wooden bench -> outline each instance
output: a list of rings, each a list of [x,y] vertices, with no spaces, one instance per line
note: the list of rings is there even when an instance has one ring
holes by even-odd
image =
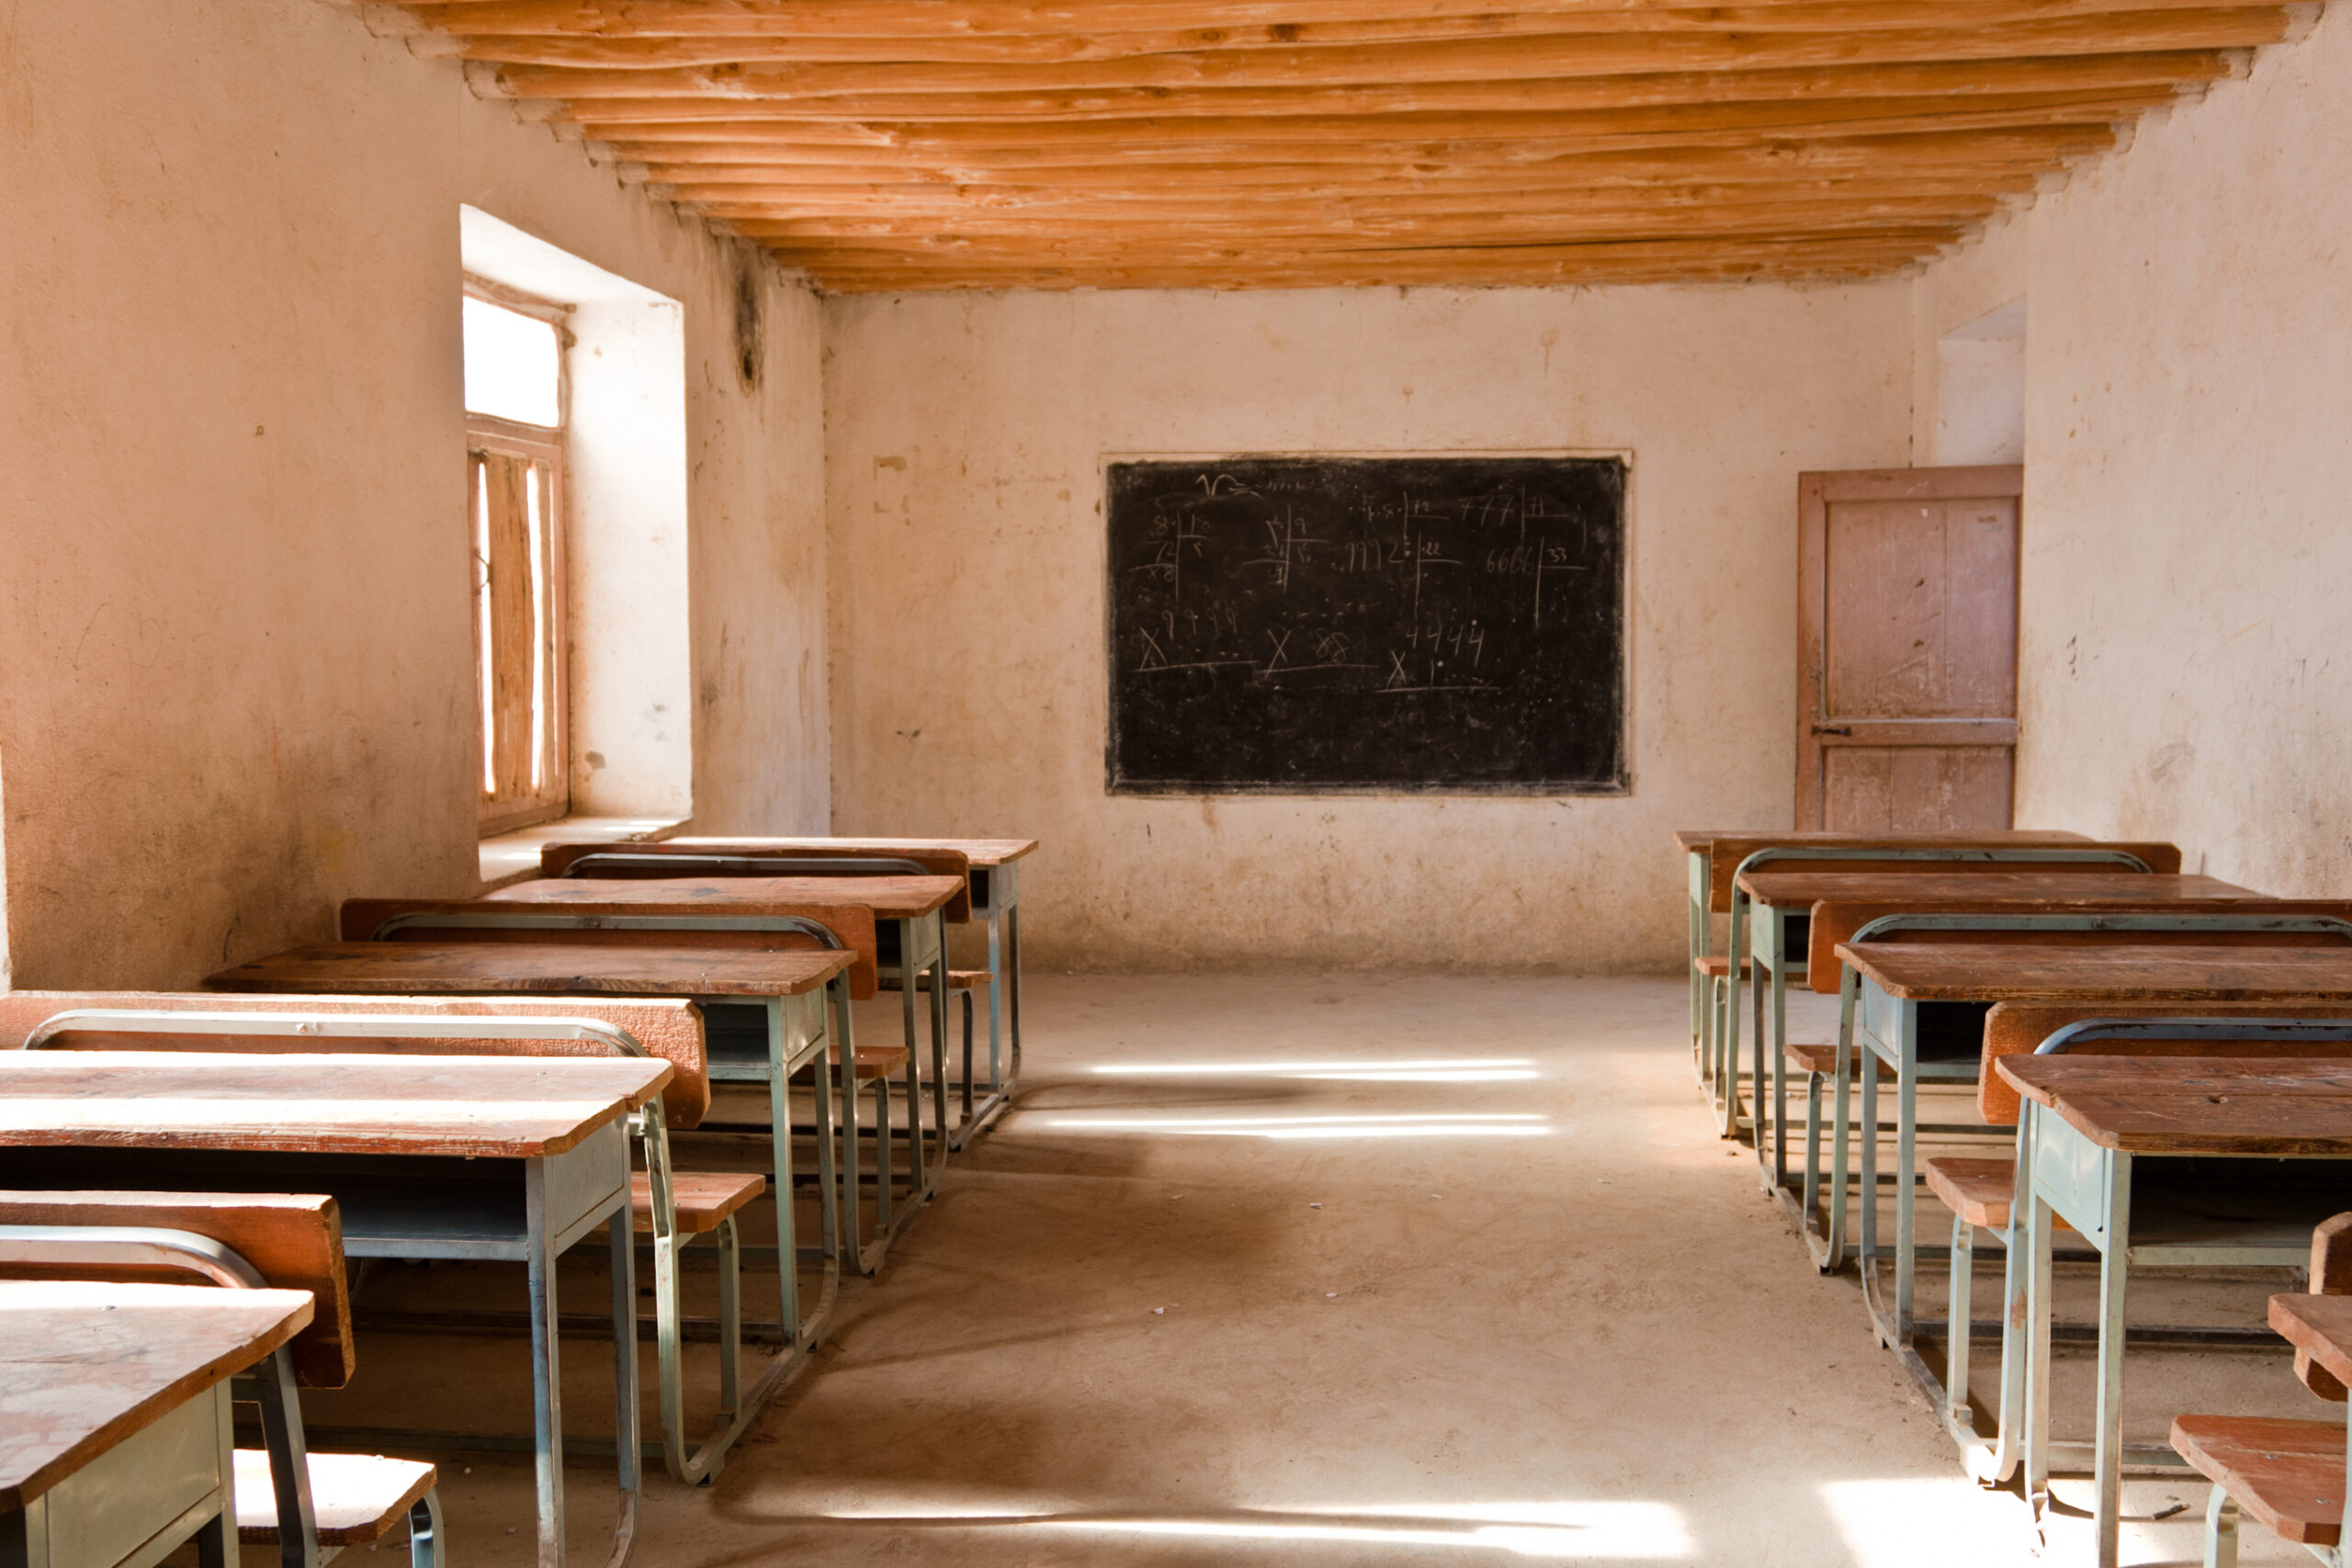
[[[2284,1540],[2315,1549],[2341,1545],[2348,1484],[2346,1430],[2342,1422],[2184,1414],[2171,1425],[2171,1447],[2213,1484],[2208,1506],[2204,1562],[2208,1568],[2235,1568],[2241,1509]],[[2352,1213],[2324,1221],[2313,1233],[2309,1293],[2274,1295],[2269,1302],[2268,1322],[2296,1348],[2298,1374],[2320,1397],[2343,1402],[2352,1380]]]
[[[309,1453],[302,1434],[298,1387],[343,1387],[354,1367],[352,1325],[337,1208],[333,1198],[312,1195],[90,1191],[0,1191],[0,1274],[17,1278],[93,1278],[182,1282],[197,1278],[236,1287],[308,1292],[313,1303],[311,1320],[239,1393],[262,1404],[268,1448],[235,1451],[235,1522],[242,1543],[277,1547],[287,1568],[317,1562],[319,1548],[375,1544],[406,1522],[416,1568],[435,1568],[444,1559],[435,1472],[431,1464],[371,1455]],[[157,1247],[161,1237],[187,1237],[218,1244],[210,1256]],[[308,1516],[310,1529],[285,1527]]]

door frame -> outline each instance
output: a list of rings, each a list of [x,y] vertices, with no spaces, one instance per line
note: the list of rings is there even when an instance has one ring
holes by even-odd
[[[1815,731],[1826,716],[1826,525],[1830,504],[1840,502],[1942,501],[2003,496],[2016,501],[2018,519],[2018,585],[2021,590],[2023,464],[1804,472],[1799,475],[1798,592],[1798,684],[1795,720],[1795,828],[1819,828],[1825,813],[1825,753],[1833,743]],[[1915,740],[1935,740],[1934,721],[1905,721],[1900,733]],[[1966,721],[1969,739],[1986,738],[1987,721]],[[1860,734],[1838,739],[1861,745],[1886,736]],[[2018,728],[2012,716],[2007,737],[2014,757]]]

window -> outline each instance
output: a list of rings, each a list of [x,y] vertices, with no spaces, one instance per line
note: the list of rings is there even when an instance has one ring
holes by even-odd
[[[570,807],[565,742],[563,485],[565,308],[469,277],[463,304],[465,392],[481,752],[480,829],[486,835],[562,816]]]

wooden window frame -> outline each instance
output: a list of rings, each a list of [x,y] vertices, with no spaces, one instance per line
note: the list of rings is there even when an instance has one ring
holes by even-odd
[[[484,731],[481,771],[476,776],[479,834],[486,837],[568,816],[570,809],[566,603],[568,599],[564,430],[468,412],[466,418],[469,581],[477,668],[477,721]],[[525,460],[539,479],[540,537],[537,546],[533,699],[544,719],[537,742],[537,784],[499,792],[494,784],[496,720],[484,682],[490,674],[488,518],[484,513],[486,458],[491,456]],[[557,329],[560,351],[571,347],[571,335],[565,324],[571,307],[534,299],[468,274],[465,295],[548,321]],[[568,418],[569,386],[559,352],[559,420]]]

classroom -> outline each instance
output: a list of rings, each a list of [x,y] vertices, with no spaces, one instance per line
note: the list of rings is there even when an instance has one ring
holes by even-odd
[[[2337,600],[2352,449],[2352,10],[2272,0],[17,0],[0,8],[0,1568],[312,1568],[347,1551],[435,1568],[1645,1564],[1878,1568],[2346,1562],[2352,1437],[2352,627]]]

